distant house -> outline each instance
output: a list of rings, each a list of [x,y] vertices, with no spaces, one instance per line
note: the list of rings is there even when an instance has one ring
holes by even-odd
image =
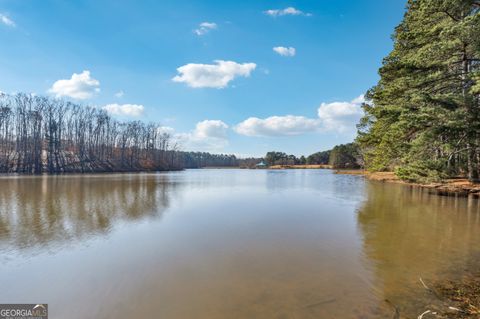
[[[255,165],[256,168],[265,168],[267,167],[267,163],[266,165],[263,161]]]

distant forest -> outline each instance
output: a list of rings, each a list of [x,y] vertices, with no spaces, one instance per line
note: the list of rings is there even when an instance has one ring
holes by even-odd
[[[234,155],[222,154],[213,154],[206,152],[187,152],[181,151],[176,153],[179,158],[183,168],[194,168],[217,167],[235,167],[250,168],[254,167],[264,159],[260,158],[238,158]]]
[[[354,143],[349,143],[336,146],[330,150],[318,152],[305,157],[305,156],[298,157],[281,152],[268,152],[265,157],[265,161],[268,166],[279,165],[330,165],[334,168],[342,169],[347,168],[351,168],[353,169],[363,167],[363,157],[360,151],[358,144]]]

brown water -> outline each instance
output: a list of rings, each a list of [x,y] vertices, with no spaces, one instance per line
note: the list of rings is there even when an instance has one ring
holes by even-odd
[[[480,252],[480,204],[475,200],[436,196],[417,189],[399,185],[369,182],[358,176],[335,175],[327,170],[191,170],[177,173],[40,177],[0,177],[0,303],[49,303],[50,318],[164,318],[168,319],[273,318],[392,318],[392,303],[408,318],[416,318],[432,300],[419,281],[419,276],[428,283],[450,276],[476,265]]]

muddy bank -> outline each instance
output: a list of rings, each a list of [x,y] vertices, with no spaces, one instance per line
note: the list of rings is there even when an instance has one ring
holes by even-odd
[[[419,286],[423,288],[425,293],[431,297],[431,302],[422,309],[419,309],[419,315],[417,318],[425,319],[430,318],[449,318],[453,319],[462,318],[480,318],[480,270],[478,257],[474,257],[464,268],[460,269],[453,267],[445,272],[443,277],[451,279],[438,279],[432,282],[425,281],[419,278],[420,283]]]
[[[437,318],[480,318],[480,270],[475,273],[466,273],[459,280],[453,281],[438,282],[434,284],[432,291],[435,292],[443,303],[443,307],[437,310],[431,310],[431,312],[437,312]]]
[[[439,183],[433,183],[425,184],[408,182],[400,179],[392,172],[377,172],[373,173],[363,170],[336,170],[335,174],[356,175],[362,175],[371,180],[383,182],[389,182],[424,188],[433,194],[444,196],[459,196],[466,197],[471,196],[480,198],[480,184],[470,182],[466,179],[449,179]]]
[[[418,308],[417,314],[413,317],[404,313],[402,308],[392,303],[390,300],[386,299],[385,302],[392,311],[390,318],[397,319],[405,319],[412,318],[425,319],[429,318],[448,319],[467,319],[480,318],[480,271],[475,274],[470,272],[462,275],[458,280],[442,280],[430,283],[419,277],[419,289],[423,289],[425,294],[429,295],[430,302]]]

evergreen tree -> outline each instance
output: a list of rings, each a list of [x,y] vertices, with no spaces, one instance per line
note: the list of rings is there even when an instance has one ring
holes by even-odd
[[[359,135],[358,140],[364,152],[367,168],[374,171],[394,169],[400,177],[412,180],[429,180],[440,179],[448,176],[465,175],[472,181],[478,180],[480,155],[480,121],[479,117],[480,97],[480,1],[468,0],[409,0],[406,13],[402,22],[395,30],[393,51],[385,58],[379,72],[381,77],[379,83],[367,93],[368,102],[363,107],[366,114],[359,125]]]
[[[309,155],[306,159],[306,163],[309,164],[322,164],[324,165],[329,163],[330,152],[329,150],[327,151],[323,151],[319,152]]]
[[[347,168],[358,168],[362,165],[359,164],[361,156],[358,147],[355,143],[351,143],[347,144],[343,144],[335,146],[330,152],[329,160],[329,164],[334,168],[338,168],[342,169]]]

